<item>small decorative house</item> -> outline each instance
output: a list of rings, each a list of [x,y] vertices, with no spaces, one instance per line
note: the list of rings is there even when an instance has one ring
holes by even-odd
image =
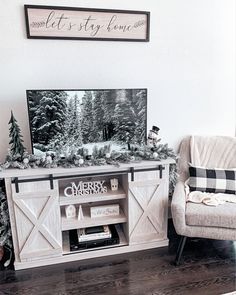
[[[110,179],[111,189],[113,191],[117,191],[118,189],[118,179],[114,178],[115,179]]]
[[[69,205],[65,207],[66,218],[75,218],[76,216],[76,207],[73,205]]]

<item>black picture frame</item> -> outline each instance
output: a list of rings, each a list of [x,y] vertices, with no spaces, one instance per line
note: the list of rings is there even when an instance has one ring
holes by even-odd
[[[34,5],[24,5],[27,39],[50,39],[73,40],[78,40],[101,41],[118,41],[141,42],[149,42],[150,38],[150,12],[146,11],[126,10],[105,9],[72,7],[56,6]],[[108,33],[108,37],[89,36],[79,36],[79,32],[77,36],[66,36],[66,33],[64,36],[57,30],[56,32],[56,23],[53,23],[52,19],[50,19],[50,25],[53,26],[54,24],[56,33],[41,32],[41,36],[39,30],[43,30],[42,26],[43,27],[49,27],[48,18],[40,18],[38,15],[38,20],[30,21],[32,11],[37,15],[36,10],[41,11],[44,10],[48,10],[49,14],[56,11],[73,12],[79,13],[83,13],[87,12],[90,14],[94,13],[99,14],[112,14],[116,16],[127,15],[127,18],[136,16],[141,15],[146,19],[144,20],[138,20],[134,23],[125,25],[117,23],[118,28],[126,28],[127,35],[131,35],[131,30],[136,30],[136,35],[138,30],[145,24],[145,32],[141,32],[146,34],[142,37],[110,37]],[[69,22],[69,16],[66,20],[68,27],[67,29],[71,31],[77,28],[75,23]],[[108,24],[100,27],[100,31],[104,30],[105,35],[105,30],[104,26],[108,31]],[[33,34],[33,29],[30,29],[33,25],[35,31]],[[114,28],[116,24],[112,23],[113,27]],[[95,23],[93,27],[95,33]],[[81,30],[81,23],[79,23],[80,28]],[[62,20],[60,24],[62,28]],[[121,30],[119,30],[119,33],[122,33]],[[85,22],[83,25],[85,26]]]

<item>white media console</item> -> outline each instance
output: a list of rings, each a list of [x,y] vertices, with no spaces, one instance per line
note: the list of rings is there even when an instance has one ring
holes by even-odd
[[[23,170],[10,169],[0,172],[0,177],[5,179],[15,257],[15,270],[99,257],[159,247],[168,245],[167,231],[168,207],[169,165],[175,161],[171,159],[161,161],[143,161],[139,163],[123,164],[119,167],[109,166],[97,166],[82,168],[27,169]],[[119,237],[119,244],[71,251],[69,235],[69,231],[82,228],[87,228],[100,225],[112,225],[116,225]],[[80,196],[64,196],[64,189],[72,182],[77,183],[81,181],[95,181],[105,180],[107,187],[107,192]],[[90,218],[90,207],[100,206],[119,204],[119,215]],[[81,204],[83,211],[83,218],[66,218],[65,207],[71,204],[75,205],[77,213]],[[117,178],[119,182],[118,191],[109,188],[110,178]]]

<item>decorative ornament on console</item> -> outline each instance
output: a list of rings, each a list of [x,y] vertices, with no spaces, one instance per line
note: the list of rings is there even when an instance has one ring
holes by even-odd
[[[80,220],[84,219],[83,210],[82,211],[82,207],[80,204],[78,214],[78,220]]]
[[[75,218],[76,216],[76,208],[75,206],[71,204],[71,205],[66,206],[65,208],[66,218]]]
[[[148,137],[148,145],[151,146],[156,147],[158,142],[162,141],[161,140],[161,138],[158,138],[158,135],[160,128],[156,126],[153,126],[151,130],[149,130]]]
[[[95,181],[91,181],[87,182],[81,181],[76,185],[76,183],[75,182],[71,182],[70,186],[67,186],[64,190],[64,195],[67,197],[71,197],[75,196],[75,197],[79,196],[83,196],[95,194],[102,194],[107,192],[107,187],[103,184],[105,184],[105,181],[103,180],[99,181],[97,180]]]
[[[118,189],[118,184],[119,186],[118,179],[116,178],[112,179],[110,179],[111,189],[113,191],[117,191]]]
[[[155,160],[158,156],[158,153],[157,152],[153,152],[153,157]]]

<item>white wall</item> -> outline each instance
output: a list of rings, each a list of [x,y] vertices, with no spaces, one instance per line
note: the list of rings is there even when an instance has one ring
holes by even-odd
[[[32,0],[0,0],[0,7],[0,161],[4,158],[8,145],[8,120],[12,109],[21,127],[25,142],[28,148],[30,144],[25,89],[55,88],[119,88],[148,87],[148,128],[154,123],[161,128],[160,134],[164,142],[168,142],[171,146],[175,147],[182,137],[188,134],[213,134],[234,135],[235,127],[235,0],[128,0],[124,1],[112,0],[62,0],[58,1]],[[151,12],[151,39],[149,43],[76,41],[48,40],[31,40],[26,38],[23,6],[25,4],[40,4],[139,10],[147,10]]]

